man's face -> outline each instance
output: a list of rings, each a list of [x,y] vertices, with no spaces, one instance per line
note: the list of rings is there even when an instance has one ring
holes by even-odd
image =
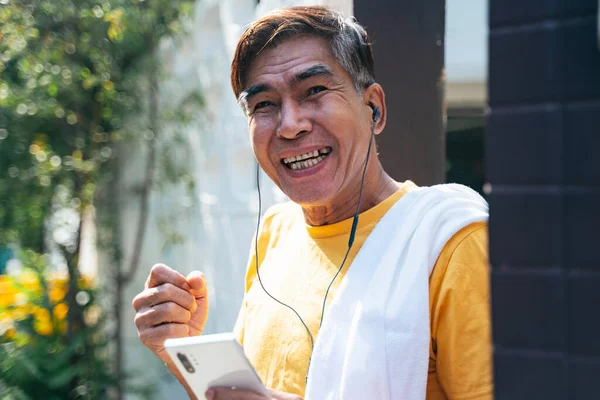
[[[348,194],[358,191],[371,132],[372,110],[363,100],[355,88],[351,77],[332,55],[326,42],[316,37],[302,36],[287,40],[273,48],[263,51],[252,63],[247,80],[248,87],[242,95],[242,103],[247,109],[249,121],[249,131],[254,151],[260,165],[267,174],[291,200],[304,206],[334,205],[344,201]]]

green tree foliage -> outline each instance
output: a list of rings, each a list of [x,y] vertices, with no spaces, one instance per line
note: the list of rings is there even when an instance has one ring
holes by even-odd
[[[117,144],[122,140],[143,138],[153,142],[159,110],[148,98],[149,93],[156,95],[157,65],[155,55],[159,41],[180,31],[193,6],[193,0],[0,0],[0,248],[18,247],[25,267],[35,272],[42,291],[27,292],[27,302],[52,315],[57,304],[48,301],[47,287],[49,264],[43,254],[48,252],[49,241],[63,256],[68,269],[66,281],[64,330],[56,329],[50,334],[43,334],[33,329],[35,320],[32,316],[21,318],[16,325],[17,333],[1,336],[0,365],[0,398],[104,398],[109,382],[116,383],[105,353],[106,341],[101,338],[101,324],[96,322],[90,325],[86,319],[90,307],[96,307],[94,289],[82,287],[78,269],[82,229],[76,228],[72,240],[59,240],[48,234],[49,218],[59,210],[69,209],[82,221],[84,213],[97,202],[99,192],[112,177],[119,156]],[[143,110],[150,120],[147,129],[133,130],[126,121]],[[90,300],[81,303],[82,292],[90,294]]]
[[[115,156],[114,144],[129,134],[124,126],[124,120],[140,108],[140,71],[153,61],[153,51],[160,39],[181,29],[181,16],[191,11],[192,1],[154,0],[2,0],[0,11],[0,246],[17,242],[23,247],[43,252],[43,224],[50,211],[55,188],[61,184],[73,191],[77,208],[91,203],[105,163]]]

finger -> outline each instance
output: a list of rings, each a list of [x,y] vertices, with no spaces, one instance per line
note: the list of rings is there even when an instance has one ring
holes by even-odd
[[[267,400],[264,396],[258,394],[250,391],[219,387],[215,387],[208,390],[205,395],[208,400]]]
[[[139,337],[143,344],[149,347],[157,347],[162,348],[164,345],[164,341],[169,338],[176,338],[187,337],[189,334],[189,329],[187,325],[183,324],[171,323],[173,324],[165,324],[145,329],[138,332]]]
[[[191,292],[193,296],[197,299],[201,298],[206,297],[207,293],[207,288],[205,275],[199,271],[192,271],[187,277],[187,281],[191,288]]]
[[[144,308],[136,314],[134,321],[136,325],[140,330],[159,325],[172,323],[187,324],[191,317],[191,312],[175,303],[171,302],[163,303],[150,308]]]
[[[145,288],[150,288],[158,286],[165,283],[170,283],[185,290],[190,290],[189,284],[184,276],[178,272],[170,268],[164,264],[155,264],[152,268],[148,278],[145,285]]]
[[[205,275],[198,271],[193,271],[186,277],[192,289],[191,294],[195,297],[195,301],[197,306],[196,310],[192,314],[192,318],[189,323],[191,335],[200,335],[204,328],[208,316],[209,308],[208,293]]]
[[[155,287],[146,289],[135,297],[132,302],[134,309],[138,312],[145,307],[152,307],[159,304],[167,302],[173,302],[190,311],[190,312],[194,312],[197,306],[195,298],[191,293],[176,286],[170,283],[166,283]]]

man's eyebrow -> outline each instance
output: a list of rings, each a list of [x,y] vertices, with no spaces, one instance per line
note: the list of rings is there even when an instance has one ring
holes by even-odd
[[[315,76],[334,76],[333,72],[325,65],[321,64],[317,64],[301,72],[294,76],[291,82],[291,85],[295,85],[305,80]],[[265,84],[256,84],[242,91],[238,97],[238,103],[241,104],[248,103],[252,97],[262,92],[272,90],[272,86]]]
[[[326,65],[320,64],[311,67],[296,75],[292,80],[291,84],[294,85],[312,77],[317,76],[323,75],[328,76],[333,76],[333,73]]]
[[[241,92],[238,98],[238,103],[242,104],[244,102],[248,103],[247,102],[254,96],[262,92],[264,92],[272,89],[271,85],[265,84],[258,84],[250,87]]]

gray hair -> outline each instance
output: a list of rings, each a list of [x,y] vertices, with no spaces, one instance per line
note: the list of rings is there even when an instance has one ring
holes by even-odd
[[[327,7],[318,6],[283,8],[270,13],[251,24],[242,35],[237,46],[231,68],[231,84],[236,97],[245,89],[247,73],[254,58],[264,49],[274,47],[286,40],[299,35],[312,35],[326,39],[330,43],[332,55],[350,75],[353,80],[356,90],[361,94],[363,89],[374,83],[373,58],[372,50],[366,30],[353,17],[345,18],[341,12]]]
[[[364,28],[358,23],[354,17],[344,18],[340,13],[339,20],[340,32],[331,39],[331,48],[332,54],[336,59],[352,77],[356,89],[361,95],[363,89],[375,82],[374,78],[372,54],[370,58],[370,66],[365,66],[361,51],[368,49],[370,54],[370,45],[367,41],[367,34]]]

